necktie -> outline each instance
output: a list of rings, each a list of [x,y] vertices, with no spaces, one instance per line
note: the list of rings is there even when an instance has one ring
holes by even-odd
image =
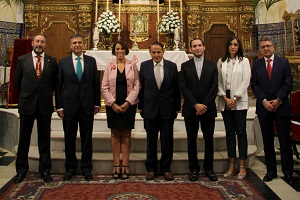
[[[76,67],[76,73],[79,81],[80,79],[81,81],[82,73],[82,65],[80,61],[81,58],[79,57],[76,58],[77,62]]]
[[[271,62],[273,60],[269,59],[267,61],[267,70],[269,78],[270,80],[271,78],[272,71]]]
[[[158,88],[160,89],[161,83],[161,70],[160,69],[161,65],[160,64],[156,64],[155,67],[155,77]]]
[[[36,74],[39,80],[40,80],[42,71],[41,64],[41,57],[43,57],[39,55],[35,56],[37,57],[36,68]]]

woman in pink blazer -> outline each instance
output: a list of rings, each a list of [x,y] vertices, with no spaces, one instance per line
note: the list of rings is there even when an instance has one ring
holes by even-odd
[[[129,176],[129,159],[131,143],[131,131],[134,127],[137,103],[139,102],[138,95],[140,89],[140,85],[138,71],[136,63],[125,58],[125,55],[128,55],[129,50],[125,42],[117,41],[113,45],[112,50],[112,54],[116,56],[116,60],[108,63],[104,73],[101,90],[104,97],[106,106],[107,124],[111,131],[111,142],[113,157],[114,160],[112,177],[115,179],[121,178],[126,180]],[[122,165],[120,161],[120,153],[122,149]]]

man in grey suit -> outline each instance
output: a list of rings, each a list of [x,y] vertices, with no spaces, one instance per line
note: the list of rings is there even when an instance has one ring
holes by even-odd
[[[14,85],[16,90],[20,91],[19,103],[18,104],[18,109],[20,116],[20,126],[18,152],[17,150],[16,168],[17,174],[13,182],[19,183],[23,181],[29,168],[28,159],[28,155],[33,125],[35,120],[37,121],[38,137],[38,147],[40,156],[39,161],[39,172],[45,183],[46,182],[51,182],[52,178],[50,175],[51,166],[50,145],[50,137],[51,117],[54,110],[53,101],[53,93],[57,80],[57,64],[56,59],[44,53],[47,42],[46,37],[42,34],[38,34],[33,37],[32,42],[33,51],[18,58],[15,74]]]
[[[70,42],[70,47],[72,51],[72,54],[60,60],[58,66],[59,71],[58,74],[58,84],[56,90],[56,107],[58,116],[62,118],[65,137],[65,152],[66,160],[65,165],[66,173],[63,180],[70,180],[76,173],[78,166],[78,161],[75,153],[76,151],[76,139],[78,127],[79,126],[81,141],[81,149],[82,153],[81,160],[81,169],[87,181],[92,180],[93,177],[91,172],[93,167],[92,164],[92,154],[93,150],[92,143],[92,137],[94,116],[100,109],[100,85],[99,74],[97,70],[96,62],[94,58],[83,54],[84,44],[84,40],[83,36],[79,34],[71,35]]]
[[[197,155],[197,141],[199,125],[201,121],[201,128],[205,142],[205,150],[203,167],[206,175],[211,181],[217,181],[217,177],[213,170],[213,162],[214,152],[213,137],[215,125],[215,118],[217,115],[215,100],[218,89],[218,74],[217,65],[205,59],[204,56],[205,47],[203,42],[200,38],[196,38],[190,41],[190,47],[195,57],[182,64],[181,69],[181,75],[180,84],[182,93],[184,97],[184,101],[182,110],[182,114],[184,118],[187,133],[189,165],[190,174],[189,179],[192,181],[197,181],[200,168]]]
[[[152,59],[141,63],[140,72],[140,77],[141,89],[139,95],[140,102],[139,107],[141,114],[144,119],[144,125],[147,135],[147,156],[145,165],[147,171],[146,180],[153,180],[158,169],[157,162],[157,146],[158,132],[160,132],[161,148],[160,171],[167,181],[173,180],[173,176],[170,170],[170,166],[173,158],[173,127],[177,114],[180,110],[180,103],[181,99],[178,76],[177,65],[170,61],[163,59],[164,50],[163,48],[163,44],[159,42],[155,42],[150,45],[150,49],[149,51]]]

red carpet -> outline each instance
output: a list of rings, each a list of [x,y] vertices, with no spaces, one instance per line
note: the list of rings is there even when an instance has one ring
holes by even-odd
[[[77,176],[70,181],[66,182],[62,181],[63,175],[53,175],[53,182],[46,184],[40,179],[39,175],[35,174],[28,174],[24,182],[17,184],[13,184],[0,198],[1,199],[47,199],[51,200],[62,199],[85,199],[89,200],[94,199],[132,199],[170,199],[174,200],[179,199],[211,199],[215,200],[220,199],[265,199],[257,193],[246,180],[239,181],[234,178],[232,179],[225,179],[219,176],[219,182],[211,182],[205,176],[200,176],[199,181],[195,182],[189,182],[187,176],[175,176],[175,180],[170,182],[163,179],[163,177],[159,177],[152,181],[146,181],[143,176],[132,176],[127,180],[114,180],[109,176],[105,176],[99,175],[94,177],[93,181],[87,182],[83,180],[83,176]]]

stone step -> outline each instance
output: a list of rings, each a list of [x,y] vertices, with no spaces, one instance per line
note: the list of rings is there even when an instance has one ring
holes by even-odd
[[[112,172],[113,163],[112,152],[93,152],[93,174],[111,174]],[[174,174],[178,174],[189,173],[188,164],[188,157],[187,152],[174,152],[173,157],[173,161],[171,166],[171,170]],[[146,154],[142,152],[134,152],[130,154],[130,174],[145,174],[145,162]],[[214,151],[214,172],[225,172],[229,164],[229,160],[227,156],[227,151]],[[60,151],[51,151],[52,163],[52,168],[51,173],[65,173],[64,162],[65,164],[65,157],[64,152]],[[29,152],[29,164],[30,168],[29,171],[38,172],[39,161],[38,146],[31,146]],[[248,145],[248,155],[247,166],[249,167],[253,165],[255,161],[255,156],[257,149],[255,145]],[[202,171],[204,152],[198,152],[199,163]],[[81,154],[82,153],[78,152],[76,154],[80,163]],[[158,152],[158,159],[162,155]],[[81,173],[79,166],[78,173]],[[200,172],[203,173],[203,171]]]
[[[110,132],[93,132],[93,148],[94,152],[111,152]],[[133,130],[132,133],[132,137],[131,152],[146,152],[146,132],[137,132]],[[51,131],[51,151],[65,151],[64,142],[64,135],[63,131]],[[186,132],[174,132],[174,151],[181,152],[187,152],[187,137]],[[215,131],[214,136],[214,147],[216,151],[221,151],[226,150],[226,137],[224,131]],[[204,141],[202,132],[199,132],[197,145],[198,147],[198,151],[203,152],[204,150]],[[78,132],[76,142],[76,150],[80,152],[81,150],[81,145],[79,133]],[[158,140],[158,151],[160,151],[160,140]]]

